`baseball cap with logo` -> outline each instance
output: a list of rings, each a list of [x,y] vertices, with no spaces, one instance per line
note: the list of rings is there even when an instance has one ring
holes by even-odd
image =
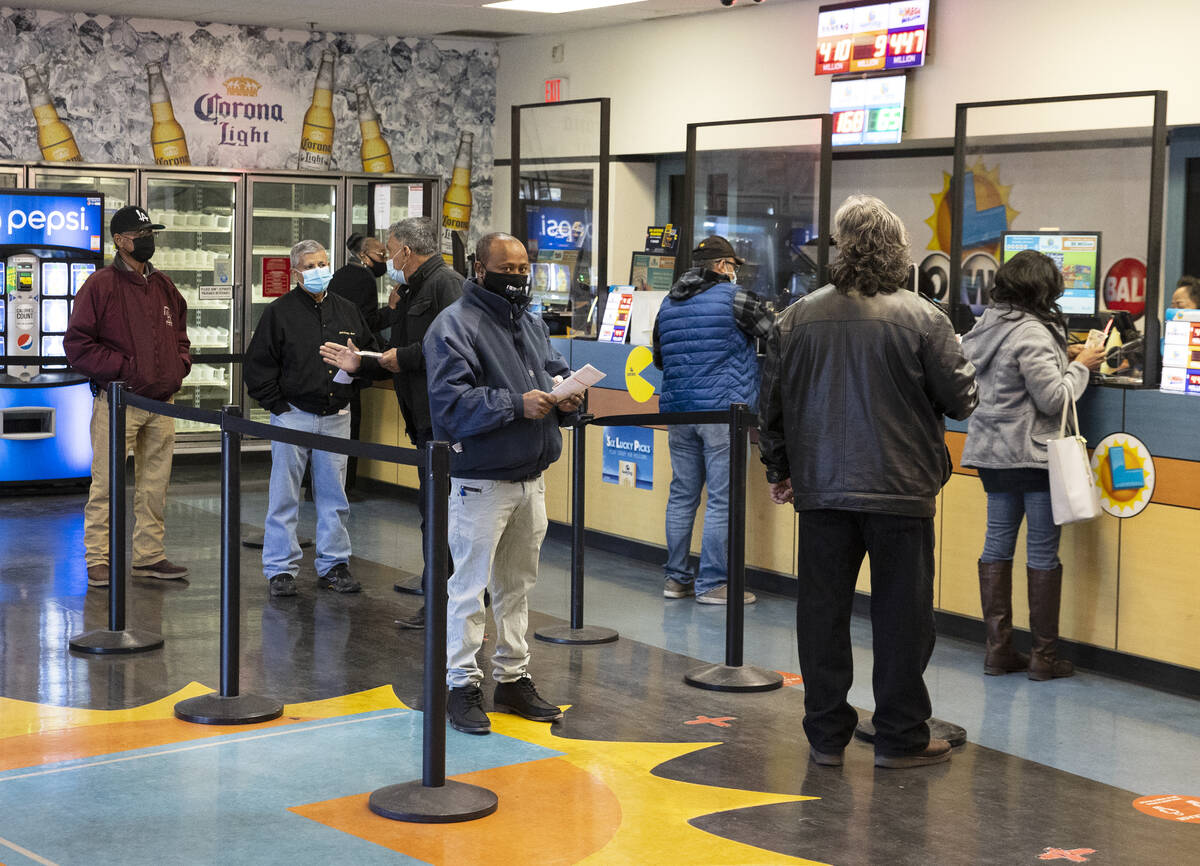
[[[699,242],[693,252],[693,259],[697,261],[705,261],[726,258],[733,259],[738,266],[745,263],[744,259],[736,255],[734,249],[727,239],[718,235],[711,235]]]
[[[152,223],[151,219],[145,210],[135,205],[129,205],[116,211],[110,221],[110,233],[114,235],[140,231],[145,229],[160,230],[166,227],[161,224]]]

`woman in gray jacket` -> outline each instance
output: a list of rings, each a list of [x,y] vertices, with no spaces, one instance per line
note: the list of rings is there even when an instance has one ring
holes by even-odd
[[[1056,658],[1062,574],[1058,553],[1060,531],[1051,515],[1046,440],[1057,434],[1065,401],[1081,396],[1089,381],[1089,371],[1099,368],[1104,350],[1067,346],[1065,326],[1057,301],[1063,290],[1063,278],[1052,260],[1041,253],[1026,249],[998,268],[990,306],[961,343],[965,355],[976,367],[980,403],[968,423],[968,434],[962,457],[962,465],[978,469],[987,497],[987,534],[978,567],[983,615],[986,627],[985,673],[992,676],[1027,669],[1029,679],[1042,680],[1072,675],[1072,663]],[[1021,654],[1012,647],[1012,567],[1018,533],[1023,517],[1028,525],[1026,550],[1032,655]]]

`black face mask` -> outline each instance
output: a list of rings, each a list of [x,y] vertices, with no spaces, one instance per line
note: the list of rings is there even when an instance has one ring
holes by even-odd
[[[129,255],[135,260],[140,263],[148,262],[154,254],[155,250],[155,239],[152,235],[143,237],[138,237],[133,240],[133,248]]]
[[[484,288],[503,297],[516,307],[518,311],[523,311],[530,303],[532,296],[532,290],[529,274],[509,274],[487,271],[484,275],[482,282]]]
[[[374,277],[377,278],[384,276],[387,272],[388,268],[387,260],[379,261],[370,260],[368,267]]]

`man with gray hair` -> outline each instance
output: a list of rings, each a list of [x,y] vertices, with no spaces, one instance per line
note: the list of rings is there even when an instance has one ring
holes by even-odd
[[[337,365],[325,357],[327,343],[339,348],[376,350],[376,341],[361,313],[352,302],[326,291],[332,273],[326,251],[316,240],[302,240],[291,249],[291,292],[273,301],[263,313],[244,356],[243,373],[248,394],[270,413],[272,426],[348,439],[350,434],[349,402],[355,387],[347,376],[337,377]],[[319,585],[340,593],[357,592],[362,588],[349,573],[350,542],[345,523],[349,508],[344,488],[347,456],[273,441],[271,473],[262,562],[271,596],[294,596],[301,555],[296,531],[302,476],[311,458],[314,500],[317,512],[316,565]],[[372,378],[378,368],[375,359],[363,358],[359,373]]]
[[[798,515],[797,648],[805,689],[805,729],[814,763],[840,766],[859,717],[846,700],[853,676],[850,618],[857,576],[865,553],[870,558],[876,767],[917,767],[950,759],[950,743],[929,736],[930,699],[922,677],[933,648],[934,514],[937,494],[951,475],[951,461],[944,440],[944,416],[964,420],[977,406],[975,370],[963,355],[948,317],[932,302],[906,289],[910,276],[910,249],[903,222],[877,198],[857,194],[846,200],[835,216],[835,239],[841,255],[830,269],[833,282],[791,305],[779,318],[777,332],[769,339],[760,396],[760,450],[775,503],[792,502]]]
[[[390,344],[380,361],[381,367],[393,373],[394,388],[409,439],[420,452],[433,437],[426,378],[426,366],[422,343],[428,329],[439,313],[461,297],[465,279],[445,263],[440,253],[438,230],[431,218],[417,217],[399,221],[390,227],[387,241],[388,275],[397,282],[388,304],[394,309]],[[426,531],[425,510],[427,493],[424,473],[418,472],[418,503],[423,540]],[[424,607],[412,617],[396,620],[404,628],[421,628],[424,624]],[[402,591],[419,591],[419,584],[400,582],[395,587]]]

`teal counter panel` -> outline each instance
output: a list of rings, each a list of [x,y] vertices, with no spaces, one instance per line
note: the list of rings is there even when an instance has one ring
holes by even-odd
[[[625,379],[625,365],[628,355],[636,347],[625,344],[602,343],[589,340],[571,340],[571,355],[569,359],[572,369],[578,369],[589,363],[607,376],[594,387],[622,391],[626,390]],[[656,394],[660,391],[662,382],[662,372],[650,364],[640,375],[654,386]]]

